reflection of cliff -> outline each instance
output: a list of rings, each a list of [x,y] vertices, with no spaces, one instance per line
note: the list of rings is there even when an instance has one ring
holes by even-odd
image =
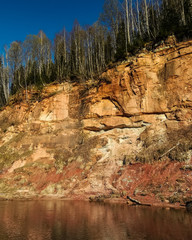
[[[108,239],[114,240],[121,239],[178,239],[191,239],[192,235],[191,229],[189,227],[191,223],[191,216],[183,211],[154,209],[137,207],[129,207],[126,205],[118,205],[98,204],[83,202],[59,201],[35,201],[26,202],[2,202],[0,210],[0,224],[1,228],[0,233],[1,239],[36,239],[40,240],[47,239],[71,239],[69,240],[78,239],[99,239],[103,240]]]
[[[0,167],[1,171],[0,180],[0,192],[2,197],[23,197],[41,195],[84,198],[94,195],[104,194],[108,195],[121,193],[135,197],[144,202],[159,202],[172,203],[185,201],[192,192],[192,180],[191,176],[192,164],[191,160],[192,146],[192,128],[191,124],[192,118],[192,54],[192,42],[180,43],[177,47],[150,53],[142,54],[128,63],[124,63],[106,71],[101,76],[99,82],[90,82],[78,84],[69,83],[47,86],[43,92],[43,100],[39,102],[34,102],[29,106],[24,102],[4,109],[0,114]]]

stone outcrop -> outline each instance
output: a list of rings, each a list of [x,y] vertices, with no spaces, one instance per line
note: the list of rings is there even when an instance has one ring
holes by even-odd
[[[182,204],[190,199],[192,192],[192,158],[192,42],[188,41],[165,49],[138,55],[132,59],[104,72],[98,81],[83,82],[78,84],[73,83],[53,84],[44,88],[41,101],[34,101],[29,104],[22,102],[8,106],[0,112],[0,197],[4,198],[29,197],[55,197],[87,199],[91,196],[111,196],[120,197],[129,196],[143,203],[154,203],[158,204],[173,203]]]

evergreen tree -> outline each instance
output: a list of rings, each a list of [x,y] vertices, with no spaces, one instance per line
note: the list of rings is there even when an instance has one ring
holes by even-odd
[[[122,21],[119,27],[119,30],[117,35],[116,44],[116,50],[115,59],[116,61],[120,60],[124,60],[126,56],[126,45],[125,30],[125,26],[124,21]]]

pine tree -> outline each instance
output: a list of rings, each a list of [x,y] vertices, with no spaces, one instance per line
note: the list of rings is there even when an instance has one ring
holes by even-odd
[[[117,46],[116,49],[115,60],[121,60],[125,59],[126,55],[126,43],[125,30],[125,26],[124,21],[122,21],[119,27],[119,31],[117,35],[116,46]]]

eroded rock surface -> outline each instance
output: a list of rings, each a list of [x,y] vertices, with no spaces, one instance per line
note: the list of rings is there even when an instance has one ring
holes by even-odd
[[[171,203],[184,204],[192,195],[192,135],[192,42],[186,42],[170,48],[140,55],[132,61],[124,63],[106,71],[102,75],[100,81],[80,84],[68,83],[47,86],[42,94],[45,96],[42,101],[38,101],[28,104],[24,102],[7,107],[0,112],[0,196],[4,198],[21,197],[33,197],[40,196],[86,199],[96,195],[122,197],[127,195],[141,202],[158,204],[163,203]]]

